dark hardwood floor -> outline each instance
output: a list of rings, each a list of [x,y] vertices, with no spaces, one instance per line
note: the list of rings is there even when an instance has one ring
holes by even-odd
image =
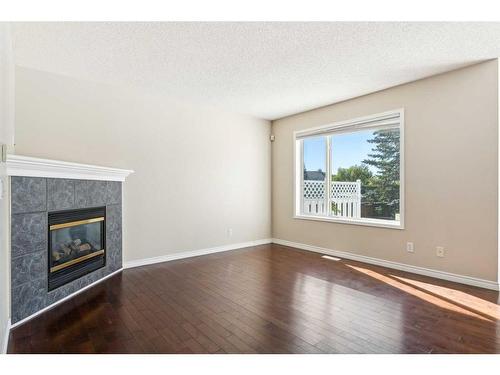
[[[322,255],[277,245],[265,245],[255,247],[126,270],[46,312],[11,331],[8,352],[13,353],[500,353],[500,309],[498,292],[456,284],[350,261],[337,261],[323,258]]]

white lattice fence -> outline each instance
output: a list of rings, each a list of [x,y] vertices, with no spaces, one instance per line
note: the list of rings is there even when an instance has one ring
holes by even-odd
[[[355,218],[359,218],[361,215],[361,182],[359,180],[355,182],[333,182],[331,185],[330,199],[333,204],[332,215],[335,216]]]
[[[304,183],[304,213],[309,214],[327,214],[326,206],[325,185],[324,181],[306,180]]]
[[[331,182],[330,200],[332,204],[331,215],[333,216],[357,218],[361,216],[361,183],[359,180],[355,182]],[[325,181],[305,180],[304,185],[303,209],[305,214],[325,215],[328,214],[327,203],[325,193]]]

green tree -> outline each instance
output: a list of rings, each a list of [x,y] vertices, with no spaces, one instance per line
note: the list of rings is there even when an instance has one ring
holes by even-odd
[[[361,180],[362,185],[367,185],[370,183],[370,179],[374,176],[366,165],[356,165],[346,168],[338,168],[336,175],[332,175],[332,181],[339,181],[354,182],[358,180]]]
[[[400,166],[400,135],[399,130],[383,130],[374,132],[374,138],[367,141],[375,146],[372,149],[373,153],[368,154],[368,159],[363,160],[363,165],[375,167],[377,171],[371,182],[374,188],[374,194],[376,197],[376,201],[381,202],[389,206],[389,214],[392,216],[399,211],[399,204]]]

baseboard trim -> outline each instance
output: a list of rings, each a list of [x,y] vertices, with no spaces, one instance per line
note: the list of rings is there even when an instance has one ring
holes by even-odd
[[[53,308],[63,302],[81,293],[86,290],[107,279],[122,271],[123,271],[123,267],[119,269],[90,284],[71,294],[38,311],[31,315],[15,323],[10,326],[11,329],[16,327],[24,323],[45,312]]]
[[[148,265],[164,262],[205,255],[239,249],[248,247],[261,245],[268,244],[272,243],[272,239],[268,238],[269,239],[264,239],[240,243],[231,244],[227,245],[184,252],[180,252],[161,256],[142,259],[129,261],[124,263],[124,267],[125,269],[138,267]]]
[[[11,322],[9,318],[6,323],[5,332],[5,334],[2,345],[2,349],[1,353],[4,354],[8,353],[7,352],[9,339],[11,326]]]
[[[325,254],[337,257],[385,267],[398,270],[431,277],[454,282],[483,288],[498,291],[499,289],[499,284],[498,282],[460,275],[432,269],[415,266],[381,259],[355,254],[348,252],[334,250],[326,248],[283,240],[281,239],[273,238],[272,242],[276,244],[292,247],[308,251]]]

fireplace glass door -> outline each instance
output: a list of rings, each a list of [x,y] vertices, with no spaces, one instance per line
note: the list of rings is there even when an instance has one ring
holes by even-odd
[[[105,259],[105,207],[100,208],[66,211],[49,214],[49,289],[52,289],[103,266]]]
[[[51,253],[52,257],[51,266],[51,273],[90,258],[102,254],[104,251],[102,241],[102,224],[104,217],[84,220],[51,226]]]

